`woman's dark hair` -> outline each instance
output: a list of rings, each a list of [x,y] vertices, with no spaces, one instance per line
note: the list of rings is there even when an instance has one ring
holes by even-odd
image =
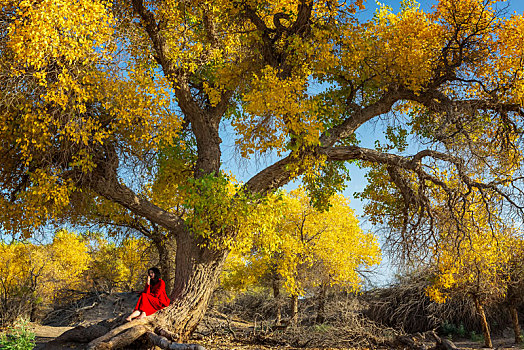
[[[152,286],[153,285],[159,282],[161,275],[160,270],[156,267],[152,267],[148,269],[148,272],[151,271],[154,273],[154,277],[151,281]]]

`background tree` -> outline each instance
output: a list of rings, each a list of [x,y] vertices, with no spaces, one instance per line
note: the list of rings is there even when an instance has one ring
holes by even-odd
[[[163,228],[159,241],[177,241],[166,245],[169,256],[176,256],[175,279],[171,294],[172,305],[117,340],[115,347],[134,341],[130,334],[142,334],[160,322],[184,338],[193,331],[202,316],[230,248],[239,231],[238,224],[253,211],[258,199],[301,175],[320,207],[324,196],[340,188],[346,176],[344,161],[362,161],[364,165],[379,165],[379,178],[388,177],[395,184],[390,193],[365,193],[370,198],[385,202],[385,220],[391,220],[392,239],[406,243],[436,241],[433,206],[448,206],[451,217],[461,217],[473,194],[493,203],[491,218],[522,212],[520,171],[523,89],[522,78],[523,16],[499,16],[496,0],[440,0],[431,14],[422,12],[414,1],[404,1],[399,15],[384,6],[372,20],[360,23],[352,15],[363,1],[343,2],[329,0],[273,1],[196,1],[192,2],[152,1],[2,1],[0,18],[0,140],[1,222],[4,231],[27,236],[51,220],[74,220],[106,201],[122,206],[131,216]],[[279,159],[230,192],[230,179],[222,167],[219,128],[222,122],[232,125],[240,157],[270,153]],[[393,127],[395,111],[399,113],[401,131],[391,133],[394,140],[411,133],[424,147],[412,156],[386,148],[370,149],[359,146],[355,132],[366,123],[380,118]],[[165,171],[174,174],[171,193],[180,206],[170,206],[150,195],[149,190]],[[309,87],[314,80],[330,88],[315,93]],[[454,175],[460,185],[451,188],[444,179]],[[164,163],[165,150],[174,150]]]
[[[452,229],[454,225],[448,226],[449,221],[444,223],[442,239],[435,251],[434,261],[436,272],[432,284],[427,290],[428,295],[437,302],[445,302],[448,296],[465,296],[471,298],[474,303],[481,321],[485,345],[492,348],[490,331],[485,312],[485,306],[504,299],[511,281],[509,275],[509,268],[512,252],[516,242],[512,230],[499,223],[496,227],[490,227],[487,218],[479,215],[481,211],[474,207],[468,210],[468,215],[462,219],[470,224],[470,232],[465,236]]]
[[[523,301],[522,297],[524,288],[524,271],[523,260],[524,248],[523,241],[521,236],[512,237],[511,250],[508,252],[509,256],[509,260],[506,274],[507,272],[508,283],[505,300],[507,306],[509,311],[513,326],[515,343],[518,344],[522,342],[522,337],[517,308]]]
[[[223,283],[226,287],[237,289],[265,281],[274,289],[273,293],[276,298],[280,293],[280,287],[284,288],[286,294],[292,297],[292,320],[295,315],[298,297],[319,290],[319,321],[321,321],[326,290],[335,285],[353,291],[359,290],[362,281],[359,272],[380,262],[380,250],[375,236],[362,231],[347,199],[340,195],[335,195],[327,200],[328,211],[320,211],[314,208],[303,187],[277,197],[272,206],[279,207],[275,224],[270,232],[266,231],[261,234],[257,232],[252,237],[253,243],[240,245],[248,248],[248,251],[233,251],[230,256],[230,263],[226,264],[226,273]]]
[[[2,302],[0,317],[0,321],[6,325],[22,316],[35,319],[38,309],[45,304],[51,304],[55,299],[60,297],[60,293],[66,290],[74,289],[78,290],[86,287],[83,278],[83,274],[89,266],[91,258],[88,252],[87,242],[78,235],[61,229],[55,234],[52,243],[43,245],[15,242],[8,244],[0,241],[0,287],[0,295]]]
[[[111,293],[117,291],[121,292],[125,291],[142,290],[147,272],[148,268],[154,265],[154,256],[149,243],[144,238],[138,239],[130,237],[124,239],[120,242],[110,242],[97,236],[95,239],[91,239],[91,249],[90,253],[91,261],[86,276],[93,284],[94,289]]]

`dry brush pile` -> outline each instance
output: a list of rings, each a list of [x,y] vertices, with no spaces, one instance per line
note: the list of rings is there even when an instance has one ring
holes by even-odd
[[[361,295],[360,299],[367,304],[365,314],[368,318],[388,327],[402,330],[407,333],[425,332],[431,330],[436,330],[443,334],[451,328],[461,328],[467,333],[476,332],[480,334],[482,329],[479,316],[471,299],[463,296],[452,297],[445,303],[438,303],[432,300],[427,296],[426,289],[430,284],[428,275],[416,275],[402,278],[396,283],[388,287],[375,289]],[[487,317],[492,331],[496,334],[501,334],[503,330],[511,326],[511,320],[506,306],[501,302],[490,305],[486,310]]]

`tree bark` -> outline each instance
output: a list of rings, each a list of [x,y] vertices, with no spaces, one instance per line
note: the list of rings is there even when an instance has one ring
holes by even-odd
[[[169,296],[172,291],[174,286],[176,265],[176,242],[172,234],[171,235],[163,236],[161,240],[153,240],[155,246],[159,255],[159,260],[158,265],[162,274],[162,278],[166,285],[166,292]]]
[[[173,289],[170,295],[171,305],[159,312],[157,318],[163,322],[166,329],[177,334],[181,340],[186,340],[196,327],[204,315],[211,296],[218,282],[222,268],[228,253],[225,249],[218,251],[200,246],[198,241],[189,231],[178,236],[176,248],[176,269]]]
[[[508,307],[511,317],[513,325],[514,334],[514,338],[515,344],[519,344],[522,342],[522,338],[518,317],[518,313],[516,308],[513,304],[508,306]]]
[[[486,347],[492,348],[492,342],[490,334],[489,326],[487,321],[484,309],[482,304],[477,297],[474,297],[474,300],[476,308],[478,313],[481,318],[481,321],[484,338],[484,343]]]
[[[325,307],[327,296],[328,285],[326,283],[322,283],[320,287],[320,289],[318,297],[318,307],[317,312],[316,323],[324,323],[325,319]]]
[[[292,325],[296,325],[298,320],[298,297],[297,295],[293,295],[291,298],[291,312],[289,324]]]
[[[282,304],[280,296],[280,277],[277,272],[273,272],[272,281],[272,287],[274,300],[276,301],[276,307],[277,305],[275,324],[277,325],[281,325],[282,309]]]

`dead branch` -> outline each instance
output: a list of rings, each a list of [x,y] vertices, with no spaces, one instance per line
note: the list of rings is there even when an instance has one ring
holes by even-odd
[[[115,349],[122,348],[131,344],[143,335],[150,330],[150,327],[143,325],[136,325],[122,332],[108,340],[103,342],[97,343],[97,345],[93,347],[87,347],[91,350],[96,350]]]
[[[207,350],[203,346],[196,344],[186,344],[176,343],[171,341],[165,337],[159,335],[152,332],[147,332],[147,335],[150,341],[155,345],[163,349],[178,350]]]
[[[438,337],[436,333],[433,331],[434,332],[430,332],[431,336],[435,339],[436,343],[436,349],[439,350],[458,350],[460,349],[456,347],[454,343],[447,339],[442,338]]]

